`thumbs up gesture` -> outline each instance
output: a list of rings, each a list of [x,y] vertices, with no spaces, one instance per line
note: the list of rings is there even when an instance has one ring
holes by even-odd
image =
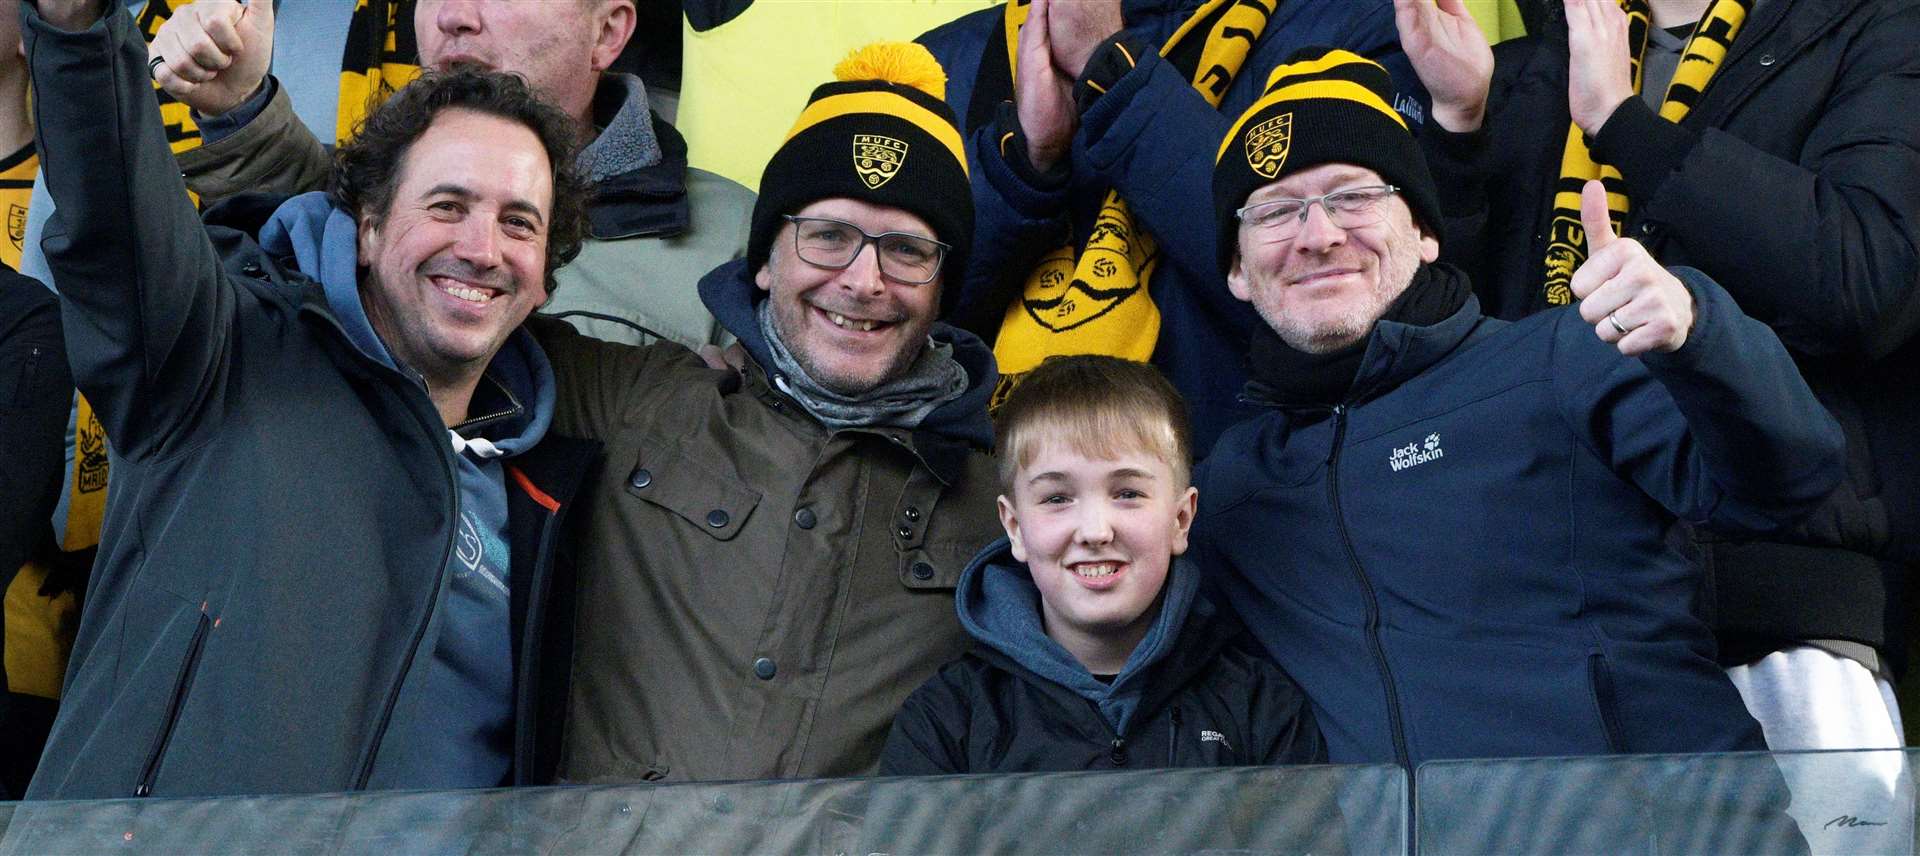
[[[240,105],[257,90],[269,71],[274,33],[273,0],[260,0],[243,4],[234,0],[200,0],[176,9],[157,33],[149,46],[152,76],[166,92],[204,116],[222,115]]]
[[[1589,249],[1587,260],[1575,271],[1570,284],[1582,318],[1593,326],[1599,338],[1616,346],[1624,356],[1637,356],[1650,352],[1672,352],[1684,345],[1696,316],[1692,295],[1680,281],[1652,258],[1646,249],[1636,241],[1614,236],[1609,218],[1604,187],[1599,180],[1589,180],[1582,188],[1581,218]]]

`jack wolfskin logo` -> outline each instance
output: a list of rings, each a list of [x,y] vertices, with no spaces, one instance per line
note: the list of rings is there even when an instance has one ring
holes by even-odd
[[[1392,471],[1397,472],[1410,467],[1426,463],[1444,456],[1439,435],[1431,432],[1419,445],[1412,443],[1392,450],[1389,461]]]
[[[1284,162],[1290,148],[1291,113],[1289,112],[1262,123],[1248,131],[1244,145],[1248,162],[1251,168],[1262,177],[1271,179],[1276,176]]]
[[[878,188],[894,177],[903,165],[908,149],[908,144],[893,138],[879,135],[857,134],[853,136],[854,164],[856,171],[869,190]]]

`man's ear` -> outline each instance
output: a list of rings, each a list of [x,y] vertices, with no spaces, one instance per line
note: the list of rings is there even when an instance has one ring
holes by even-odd
[[[594,72],[603,72],[616,61],[628,43],[637,25],[637,12],[632,0],[617,0],[617,2],[604,2],[595,13],[595,42],[590,56]]]
[[[762,264],[754,275],[754,281],[761,290],[769,292],[772,280],[770,270],[770,258],[769,261]]]
[[[1227,274],[1227,281],[1230,292],[1234,297],[1244,302],[1250,302],[1251,296],[1247,284],[1240,253],[1236,250],[1234,254],[1231,266]]]
[[[1424,226],[1416,223],[1419,234],[1420,255],[1423,262],[1432,263],[1436,261],[1439,253],[1439,244],[1437,234]]]
[[[359,219],[356,228],[356,243],[359,262],[359,267],[371,267],[371,260],[375,257],[378,238],[376,217],[366,216]]]
[[[1026,548],[1020,536],[1018,519],[1011,502],[1006,495],[1002,494],[996,497],[996,505],[1000,521],[1008,539],[1015,559],[1022,562],[1027,562]]]
[[[1171,543],[1171,554],[1177,556],[1185,553],[1188,548],[1190,531],[1197,511],[1198,489],[1189,485],[1178,501],[1174,522],[1174,531]]]

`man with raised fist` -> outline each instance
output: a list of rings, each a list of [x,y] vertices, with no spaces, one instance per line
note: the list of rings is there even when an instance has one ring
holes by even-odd
[[[42,245],[59,282],[67,358],[112,443],[114,483],[62,703],[28,798],[53,799],[494,787],[531,781],[540,765],[533,738],[561,701],[539,671],[561,523],[598,447],[550,433],[557,395],[554,370],[523,322],[552,290],[554,271],[579,251],[587,189],[574,171],[574,124],[514,76],[468,70],[425,76],[386,102],[335,159],[330,191],[236,209],[204,226],[178,175],[148,78],[148,53],[130,14],[115,0],[37,0],[23,16],[46,184],[58,204]]]

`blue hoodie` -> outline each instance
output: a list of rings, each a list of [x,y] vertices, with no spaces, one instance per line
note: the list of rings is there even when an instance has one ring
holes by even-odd
[[[1154,622],[1111,683],[1100,681],[1068,651],[1044,632],[1040,594],[1026,565],[1013,558],[1008,540],[1004,537],[985,548],[963,572],[956,589],[956,607],[962,627],[979,642],[1003,654],[1035,674],[1068,689],[1093,703],[1117,734],[1126,734],[1131,715],[1140,707],[1153,667],[1170,654],[1190,613],[1198,613],[1202,621],[1213,617],[1213,605],[1196,597],[1199,587],[1199,571],[1188,561],[1177,556],[1171,561]]]
[[[368,785],[375,788],[407,789],[495,787],[505,783],[511,771],[513,660],[510,642],[509,558],[504,460],[532,448],[546,434],[555,405],[554,375],[544,353],[528,331],[516,330],[489,364],[468,410],[473,418],[447,433],[459,487],[459,527],[445,568],[441,599],[429,630],[433,655],[408,677],[389,729],[390,736]],[[260,244],[269,254],[292,255],[299,268],[322,284],[329,307],[354,345],[367,357],[418,378],[394,360],[368,319],[359,295],[357,233],[353,219],[317,192],[293,197],[282,205],[260,232]]]

